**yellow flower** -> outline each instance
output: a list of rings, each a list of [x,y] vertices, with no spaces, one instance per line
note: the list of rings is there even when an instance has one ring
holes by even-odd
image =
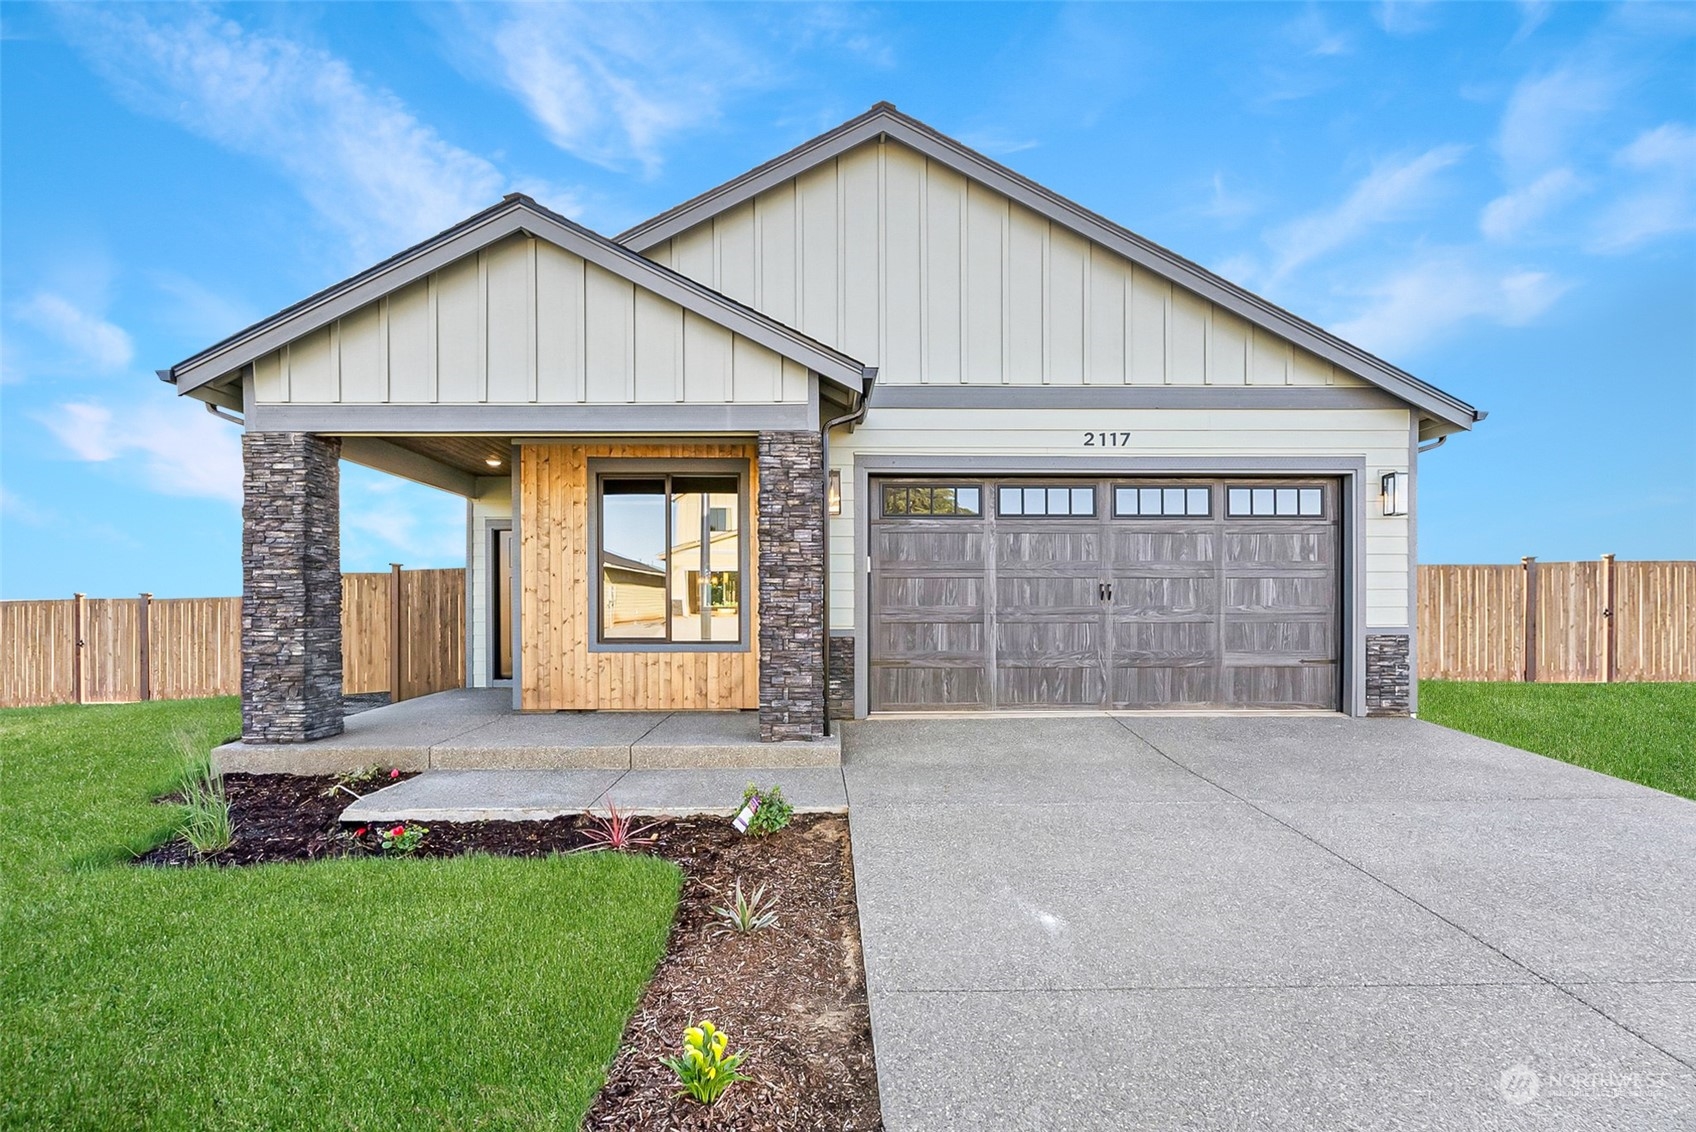
[[[687,1059],[691,1062],[698,1065],[705,1063],[705,1057],[699,1049],[691,1047],[687,1051]]]
[[[712,1067],[708,1067],[706,1071],[706,1075],[709,1080],[716,1078],[716,1068]]]
[[[685,1037],[687,1044],[698,1047],[702,1045],[705,1037],[702,1028],[692,1026],[685,1030]]]
[[[722,1057],[727,1046],[727,1037],[724,1033],[720,1032],[713,1038],[712,1047],[715,1054]]]

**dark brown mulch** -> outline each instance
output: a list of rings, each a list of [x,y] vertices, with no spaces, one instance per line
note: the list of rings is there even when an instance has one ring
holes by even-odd
[[[735,1129],[756,1132],[881,1129],[846,818],[806,814],[778,834],[756,840],[737,833],[725,819],[674,820],[657,825],[650,851],[679,865],[686,877],[667,952],[630,1021],[602,1092],[583,1125],[592,1129]],[[357,837],[337,819],[352,799],[333,777],[234,774],[224,777],[236,836],[230,848],[203,859],[175,840],[137,859],[155,866],[240,865],[382,854],[375,829]],[[581,817],[538,822],[434,823],[415,855],[435,857],[477,852],[515,856],[543,856],[584,846]],[[731,1087],[710,1110],[675,1096],[676,1080],[659,1059],[680,1052],[684,1028],[703,1019],[714,1021],[747,1056],[742,1068],[749,1079]],[[763,884],[775,898],[779,921],[771,928],[746,936],[723,931],[710,906],[726,903],[737,878],[747,894]],[[366,794],[391,782],[386,773],[350,787]]]
[[[768,839],[748,839],[722,821],[677,822],[661,828],[657,852],[682,866],[687,876],[667,955],[631,1018],[605,1087],[583,1126],[595,1129],[881,1130],[847,823],[842,816],[804,816]],[[680,1053],[684,1028],[705,1018],[727,1032],[733,1049],[748,1054],[742,1070],[751,1079],[731,1087],[710,1110],[674,1096],[677,1081],[659,1058]],[[777,925],[747,936],[722,932],[709,907],[726,903],[737,878],[746,894],[762,884],[776,897]]]

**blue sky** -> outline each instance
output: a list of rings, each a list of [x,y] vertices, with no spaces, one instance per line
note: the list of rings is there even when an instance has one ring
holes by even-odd
[[[883,100],[1490,411],[1490,420],[1422,461],[1420,551],[1424,561],[1696,557],[1696,6],[1575,4],[707,6],[328,5],[0,7],[0,596],[239,593],[239,431],[173,395],[152,372],[519,189],[610,235],[740,172]],[[459,564],[463,551],[463,501],[344,465],[344,568]]]

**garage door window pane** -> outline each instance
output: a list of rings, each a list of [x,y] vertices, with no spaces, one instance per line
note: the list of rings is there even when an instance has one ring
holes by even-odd
[[[1013,487],[1002,487],[999,491],[999,514],[1006,516],[1018,516],[1023,514],[1022,493],[1021,489]]]
[[[977,516],[981,514],[980,497],[980,489],[976,487],[960,487],[955,489],[956,512],[963,515]]]
[[[1093,515],[1095,511],[1095,493],[1093,488],[1072,488],[1071,513],[1075,515]]]
[[[1137,488],[1117,487],[1114,490],[1114,515],[1119,516],[1135,516],[1139,514]]]
[[[1234,517],[1324,517],[1324,489],[1317,487],[1269,487],[1229,488],[1227,499],[1227,515]]]
[[[1210,491],[1207,487],[1187,489],[1187,506],[1186,511],[1188,515],[1204,517],[1210,515]]]

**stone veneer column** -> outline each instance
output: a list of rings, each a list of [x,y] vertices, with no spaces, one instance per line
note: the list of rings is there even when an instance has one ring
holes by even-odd
[[[760,670],[760,729],[762,741],[811,740],[823,737],[826,701],[824,598],[825,594],[824,530],[825,516],[821,434],[815,431],[762,432],[758,439],[758,570]]]
[[[829,718],[833,720],[853,720],[855,710],[856,637],[848,635],[832,635],[829,640],[829,650],[827,670],[827,702]]]
[[[242,729],[245,742],[291,744],[337,734],[343,730],[341,609],[342,603],[339,537],[339,440],[305,433],[245,432],[244,437],[242,657]]]
[[[1410,638],[1403,634],[1368,634],[1366,641],[1367,650],[1365,684],[1367,714],[1371,716],[1407,716],[1411,709],[1411,687]]]

